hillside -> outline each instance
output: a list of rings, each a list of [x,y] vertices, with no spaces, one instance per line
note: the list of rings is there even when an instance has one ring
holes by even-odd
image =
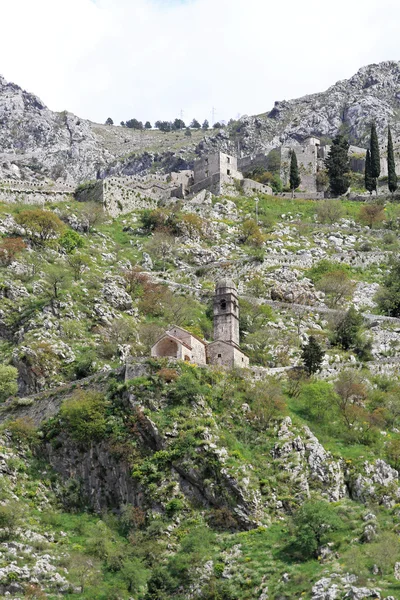
[[[296,200],[259,196],[257,226],[254,199],[239,196],[216,198],[205,192],[194,198],[110,219],[94,205],[76,202],[48,205],[47,212],[20,205],[0,205],[0,389],[2,433],[0,531],[1,535],[0,592],[10,598],[181,599],[255,599],[400,598],[399,365],[400,324],[394,304],[388,305],[388,273],[399,249],[399,211],[396,203],[378,207],[371,222],[363,204],[357,202]],[[239,288],[241,348],[250,358],[252,369],[241,371],[149,358],[151,345],[173,323],[208,341],[212,339],[212,300],[216,281],[232,277]],[[313,335],[324,352],[321,370],[309,377],[302,369],[302,348]]]
[[[371,121],[376,121],[379,136],[383,139],[386,134],[387,124],[391,125],[396,143],[400,134],[399,116],[400,100],[400,63],[393,61],[363,67],[351,79],[338,82],[324,92],[293,100],[277,101],[273,109],[262,115],[241,118],[220,132],[212,130],[206,132],[192,130],[192,137],[187,137],[183,132],[137,131],[117,126],[106,126],[89,122],[67,112],[57,113],[50,111],[39,98],[0,77],[0,174],[2,178],[37,180],[48,178],[73,184],[110,175],[134,175],[154,169],[167,171],[191,167],[195,156],[218,149],[236,153],[239,146],[241,154],[256,154],[290,142],[301,142],[309,135],[331,138],[340,130],[349,135],[351,142],[357,145],[365,146]]]

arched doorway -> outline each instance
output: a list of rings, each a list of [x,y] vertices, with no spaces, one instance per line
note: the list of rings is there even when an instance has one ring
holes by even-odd
[[[159,342],[154,349],[156,357],[171,357],[178,358],[178,345],[176,341],[167,337],[159,341]]]

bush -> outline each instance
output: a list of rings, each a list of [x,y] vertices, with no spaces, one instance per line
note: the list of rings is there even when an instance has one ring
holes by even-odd
[[[196,401],[196,397],[200,396],[205,392],[203,387],[196,377],[196,376],[190,373],[183,373],[175,383],[173,389],[171,386],[170,396],[174,402],[179,403],[189,403],[193,401]]]
[[[318,551],[321,546],[331,541],[333,533],[342,527],[342,520],[336,514],[333,507],[328,502],[308,500],[296,512],[293,519],[295,527],[294,546],[298,549],[300,557],[304,560],[318,556]]]
[[[302,386],[298,397],[298,401],[301,413],[308,419],[320,423],[330,423],[335,413],[335,409],[334,398],[335,394],[332,386],[330,383],[323,381],[317,381]]]
[[[104,437],[106,429],[106,419],[105,415],[107,407],[107,403],[102,394],[95,392],[86,392],[82,390],[77,390],[73,396],[65,401],[61,407],[60,412],[60,416],[63,424],[66,429],[75,440],[82,442],[100,441]]]
[[[0,264],[7,266],[11,264],[15,259],[26,247],[24,241],[19,237],[10,237],[2,240],[0,247]]]
[[[18,390],[17,380],[18,372],[16,368],[12,366],[0,365],[0,402],[3,402],[9,397],[16,394]]]
[[[23,210],[15,216],[15,222],[25,229],[28,236],[32,242],[37,242],[44,243],[50,239],[59,236],[65,228],[64,224],[54,212],[39,209],[32,209],[28,210]]]
[[[392,266],[389,272],[386,276],[382,287],[376,297],[379,308],[382,313],[394,317],[400,317],[400,261],[396,261]]]
[[[256,383],[246,394],[246,400],[250,403],[251,409],[250,417],[253,424],[256,428],[263,430],[271,423],[271,421],[284,414],[286,410],[286,403],[283,396],[281,386],[279,382],[270,378]]]
[[[326,223],[333,224],[338,222],[342,218],[343,214],[343,209],[342,204],[340,200],[331,199],[327,199],[319,203],[317,207],[317,214],[318,220],[322,223]]]
[[[20,524],[23,514],[23,509],[20,503],[16,501],[11,501],[6,504],[0,505],[0,529],[5,530],[1,532],[1,537],[4,539],[10,536]]]
[[[341,346],[345,351],[355,346],[359,341],[360,331],[363,321],[362,317],[353,306],[343,315],[342,315],[336,324],[333,332],[332,341],[335,344]]]
[[[69,229],[60,237],[59,241],[60,245],[66,250],[67,254],[72,253],[75,249],[83,247],[84,241],[82,237],[75,231],[71,229]]]
[[[369,226],[372,229],[374,225],[380,223],[385,220],[384,206],[380,204],[373,204],[367,203],[362,206],[360,210],[359,219],[364,224]]]
[[[37,430],[32,420],[28,418],[19,418],[15,420],[7,423],[7,430],[11,433],[12,439],[18,442],[25,442],[30,444],[34,444],[38,441],[38,437]]]

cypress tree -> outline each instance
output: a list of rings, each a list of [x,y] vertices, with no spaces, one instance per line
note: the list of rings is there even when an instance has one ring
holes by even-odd
[[[296,153],[293,149],[291,153],[290,170],[290,174],[289,179],[290,187],[292,191],[292,197],[294,197],[294,193],[295,189],[299,187],[301,180],[299,173]]]
[[[307,344],[303,346],[302,353],[302,358],[304,366],[307,372],[310,376],[320,370],[323,360],[324,352],[314,336],[310,336]]]
[[[395,168],[395,164],[393,146],[391,131],[389,126],[388,131],[387,156],[388,176],[388,184],[389,190],[393,195],[396,190],[398,186],[398,181]]]
[[[377,180],[380,175],[380,155],[378,138],[375,123],[372,123],[371,128],[370,150],[371,160],[371,176],[375,181],[375,189],[377,192]]]
[[[365,167],[365,187],[372,195],[372,191],[376,189],[376,180],[372,177],[371,172],[371,158],[370,151],[371,150],[367,149]]]
[[[350,167],[348,155],[349,148],[349,144],[345,137],[339,134],[333,139],[331,149],[328,156],[325,160],[325,165],[328,173],[331,193],[335,196],[341,196],[347,191],[350,184],[350,177],[349,175]]]

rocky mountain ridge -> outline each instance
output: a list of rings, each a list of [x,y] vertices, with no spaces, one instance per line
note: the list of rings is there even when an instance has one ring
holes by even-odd
[[[348,134],[352,142],[362,145],[366,144],[370,122],[374,120],[382,140],[386,134],[387,125],[391,124],[396,142],[400,131],[400,62],[390,61],[363,67],[351,79],[338,82],[323,92],[288,101],[277,101],[271,111],[262,115],[243,117],[223,130],[210,132],[192,131],[192,137],[185,136],[183,132],[136,131],[128,128],[100,125],[80,118],[66,111],[58,113],[52,111],[37,97],[0,77],[0,178],[34,181],[46,179],[74,184],[87,180],[112,175],[135,175],[157,168],[166,171],[189,168],[196,156],[219,150],[237,153],[238,147],[242,155],[264,152],[283,144],[300,142],[310,135],[331,138],[340,130]]]

